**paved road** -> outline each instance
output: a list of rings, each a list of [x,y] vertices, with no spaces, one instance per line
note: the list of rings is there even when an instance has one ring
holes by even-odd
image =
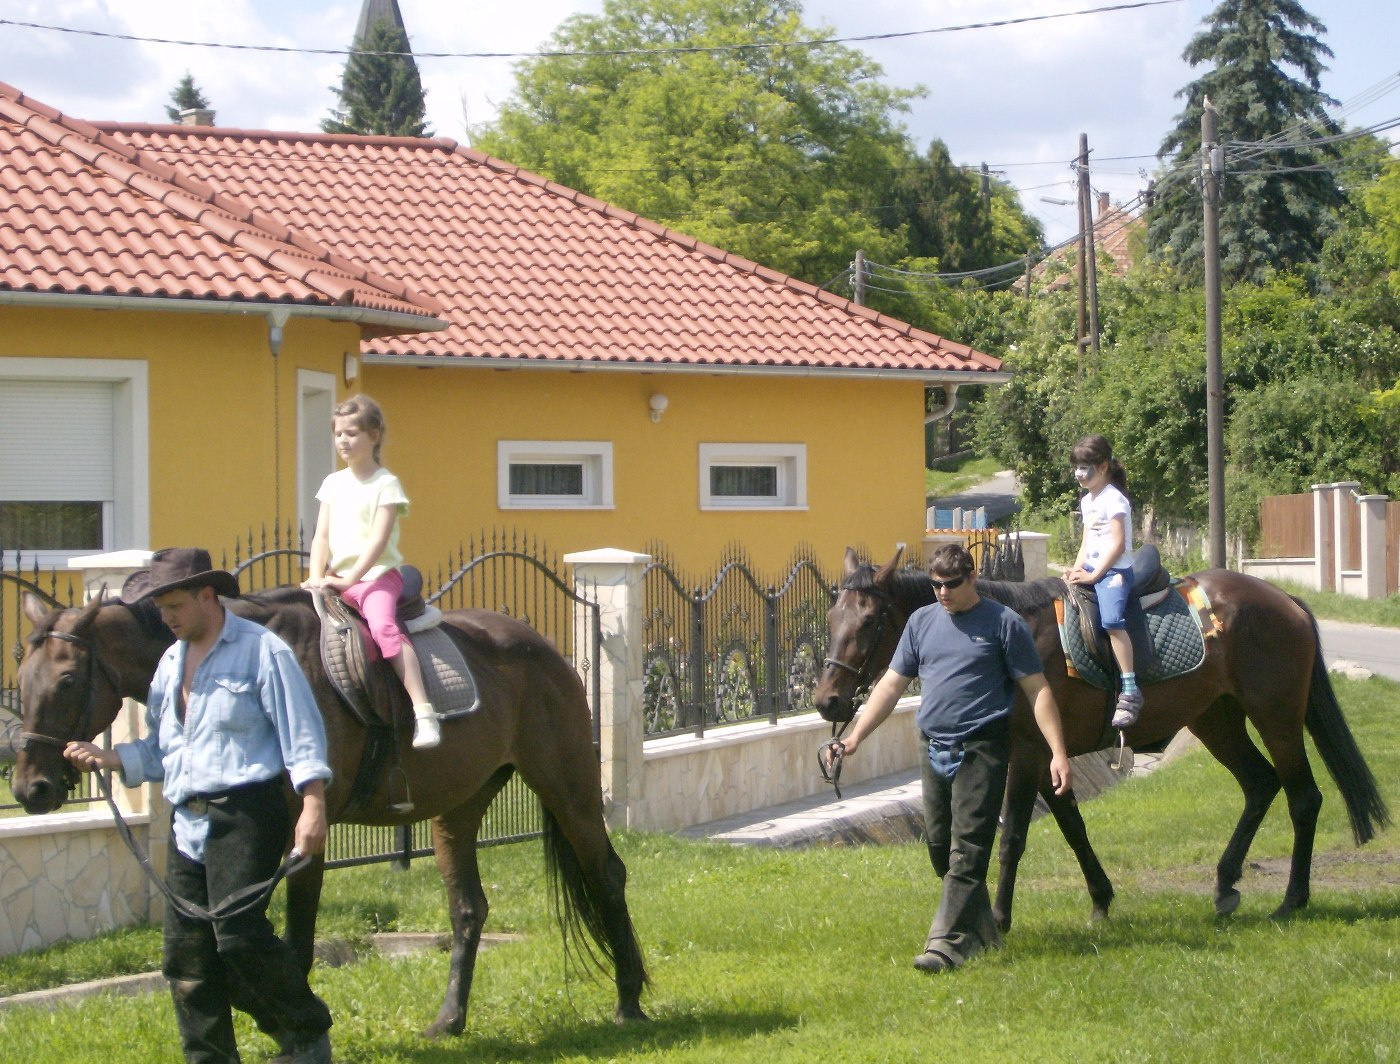
[[[1379,675],[1400,680],[1400,630],[1319,619],[1319,627],[1322,635],[1324,660],[1330,665],[1339,659],[1357,662]]]

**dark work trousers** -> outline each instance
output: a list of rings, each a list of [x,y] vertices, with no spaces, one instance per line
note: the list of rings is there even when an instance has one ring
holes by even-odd
[[[263,904],[248,912],[213,924],[187,918],[166,904],[162,973],[169,979],[185,1060],[202,1064],[227,1064],[239,1061],[230,1006],[250,1014],[264,1033],[298,1042],[315,1040],[332,1025],[326,1005],[313,993],[290,947],[274,931]],[[178,851],[171,837],[167,881],[176,895],[209,909],[243,887],[270,879],[279,865],[292,828],[281,778],[225,791],[209,800],[209,833],[203,863],[192,861]]]
[[[926,752],[922,760],[922,792],[929,854],[935,872],[942,877],[941,899],[924,948],[941,954],[957,967],[985,949],[1000,945],[1001,937],[994,921],[986,880],[1008,773],[1009,741],[1004,731],[992,737],[974,737],[962,744],[962,760],[951,781],[933,769]]]

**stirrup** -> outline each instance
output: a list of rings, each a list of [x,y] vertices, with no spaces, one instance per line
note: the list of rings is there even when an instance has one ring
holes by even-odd
[[[391,812],[398,814],[405,814],[410,813],[414,810],[415,806],[411,796],[411,791],[407,776],[396,758],[395,763],[390,767],[388,776],[389,790],[389,798],[388,807]],[[394,802],[394,782],[396,778],[402,781],[403,789],[403,800]]]

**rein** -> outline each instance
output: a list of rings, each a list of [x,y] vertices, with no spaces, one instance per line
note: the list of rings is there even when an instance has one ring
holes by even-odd
[[[314,856],[293,850],[268,880],[242,887],[209,910],[177,895],[154,868],[148,855],[134,837],[114,799],[106,774],[97,769],[93,774],[113,817],[117,832],[148,878],[176,910],[188,919],[211,923],[244,914],[266,903],[279,882],[288,875],[300,870],[312,861]],[[95,711],[97,692],[94,680],[99,667],[108,685],[120,696],[120,685],[115,671],[101,659],[92,641],[68,632],[48,631],[44,637],[61,640],[86,650],[86,675],[88,696],[75,734],[86,736]],[[21,738],[27,743],[55,746],[62,752],[69,742],[40,732],[21,731]],[[65,759],[64,764],[70,781],[76,783],[78,769]]]

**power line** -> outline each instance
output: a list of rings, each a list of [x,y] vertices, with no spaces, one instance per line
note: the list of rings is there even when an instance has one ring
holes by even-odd
[[[925,29],[788,42],[773,41],[717,45],[585,50],[548,50],[533,52],[482,52],[372,51],[349,48],[314,48],[185,40],[134,35],[0,18],[1,25],[140,43],[230,50],[296,54],[337,55],[355,54],[394,58],[435,59],[498,59],[577,58],[603,56],[693,54],[822,47],[827,45],[878,41],[1011,26],[1067,18],[1131,10],[1184,2],[1180,0],[1140,0],[1133,2],[1071,11]]]

